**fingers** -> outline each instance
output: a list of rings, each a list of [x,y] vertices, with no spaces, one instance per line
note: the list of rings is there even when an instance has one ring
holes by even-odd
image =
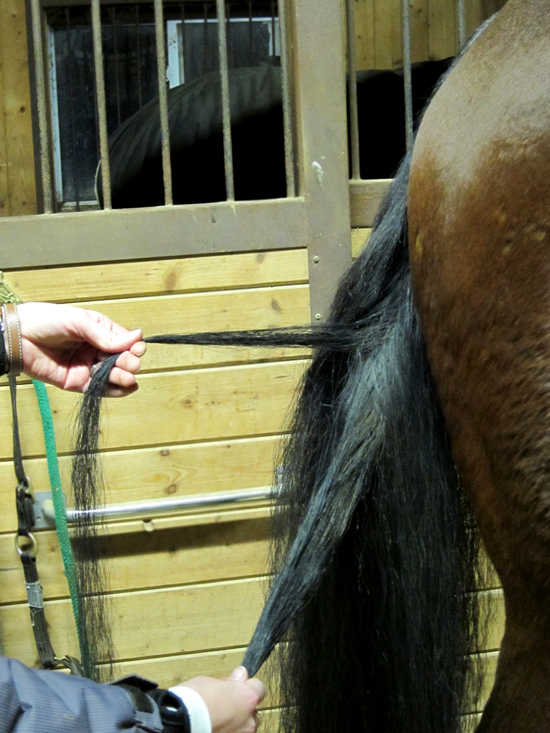
[[[105,396],[109,398],[114,398],[125,397],[133,393],[139,389],[139,385],[136,383],[128,388],[116,387],[109,385],[106,390]]]
[[[248,672],[245,667],[239,666],[234,669],[228,679],[232,681],[246,682],[254,691],[258,699],[258,704],[265,698],[266,692],[264,685],[259,679],[256,678],[248,679]]]
[[[266,695],[266,691],[264,685],[260,680],[256,678],[251,678],[253,679],[248,680],[248,685],[253,688],[258,698],[258,703],[262,702]]]
[[[136,378],[134,373],[116,366],[111,371],[109,377],[109,386],[120,387],[125,389],[133,386],[136,382]]]
[[[141,367],[141,357],[146,353],[147,345],[142,341],[137,341],[129,345],[128,350],[121,353],[109,375],[109,383],[105,395],[108,397],[119,397],[126,396],[135,392],[138,388],[135,377]],[[142,333],[140,329],[132,332],[128,332],[128,336],[137,335],[141,338]]]
[[[244,681],[248,680],[248,673],[245,667],[241,666],[237,666],[232,672],[228,679],[234,681]]]
[[[143,357],[147,350],[147,344],[143,341],[138,341],[131,346],[129,350],[133,354],[138,357]]]
[[[131,351],[124,351],[118,358],[109,375],[109,385],[112,387],[121,388],[125,390],[134,386],[136,381],[134,376],[141,369],[141,361],[139,357]],[[93,377],[98,368],[102,365],[103,359],[98,360],[90,367],[90,377]],[[143,342],[139,342],[134,346],[139,353],[145,353],[145,348],[142,349],[139,344]]]
[[[135,375],[139,371],[140,365],[140,359],[129,352],[124,352],[117,360],[109,375],[109,381],[105,393],[105,397],[122,397],[134,393],[138,388]],[[90,370],[90,379],[102,363],[101,361],[95,363]],[[85,388],[86,390],[90,380]]]
[[[136,374],[141,369],[141,362],[139,357],[130,351],[125,351],[119,356],[111,373],[113,376],[113,372],[122,371],[132,375]],[[114,382],[112,376],[110,381],[117,384],[116,379]],[[129,386],[129,384],[124,384],[121,386]]]
[[[95,311],[87,311],[83,311],[84,317],[80,317],[75,325],[82,338],[90,343],[100,350],[110,353],[129,350],[134,345],[140,342],[144,334],[141,329],[130,331],[116,323],[102,314]]]

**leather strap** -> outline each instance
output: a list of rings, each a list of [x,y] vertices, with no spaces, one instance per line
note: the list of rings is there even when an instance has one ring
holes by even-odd
[[[2,305],[2,315],[4,326],[4,337],[5,341],[7,358],[9,366],[8,376],[13,377],[19,376],[23,372],[22,352],[22,348],[19,318],[16,305],[10,301]]]
[[[50,640],[44,607],[42,589],[39,579],[36,562],[37,543],[32,531],[35,522],[33,508],[34,498],[31,486],[24,469],[20,442],[16,400],[16,379],[10,375],[9,379],[13,421],[13,444],[14,466],[18,484],[16,488],[16,504],[18,524],[15,545],[23,566],[27,593],[27,598],[35,641],[41,665],[45,669],[54,669],[66,666],[74,675],[82,675],[80,664],[75,658],[67,656],[62,658],[57,658]]]

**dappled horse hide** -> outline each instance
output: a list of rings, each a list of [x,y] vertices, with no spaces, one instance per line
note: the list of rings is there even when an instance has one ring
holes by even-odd
[[[475,521],[504,588],[506,623],[495,683],[477,733],[540,733],[550,730],[550,375],[550,0],[510,0],[453,66],[426,112],[411,155],[405,159],[378,214],[368,246],[343,278],[326,324],[317,328],[150,337],[149,342],[314,345],[312,364],[305,376],[281,458],[281,501],[274,518],[273,582],[243,663],[253,675],[275,649],[273,677],[280,682],[281,731],[301,733],[455,733],[468,728],[462,713],[475,708],[483,673],[468,654],[478,648],[482,628],[475,589],[482,579]],[[98,370],[83,401],[74,477],[77,502],[93,504],[99,402],[115,355]]]
[[[266,66],[229,70],[235,192],[237,201],[286,197],[284,156],[281,72],[278,67]],[[168,110],[171,150],[173,198],[176,204],[201,203],[226,200],[223,146],[220,73],[210,73],[168,91]],[[405,152],[403,69],[359,71],[357,77],[358,112],[360,133],[360,168],[362,178],[388,178],[394,175]],[[127,120],[109,138],[112,203],[114,208],[164,205],[161,140],[158,99],[154,99]],[[450,59],[412,64],[413,115],[416,119],[425,105],[442,73],[449,67]],[[99,201],[102,202],[102,181],[99,169],[96,182]]]

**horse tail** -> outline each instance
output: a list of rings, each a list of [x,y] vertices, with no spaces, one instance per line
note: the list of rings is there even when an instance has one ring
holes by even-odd
[[[403,162],[378,216],[367,248],[346,275],[336,295],[328,325],[343,341],[318,348],[305,378],[282,457],[281,502],[275,516],[276,538],[271,558],[274,577],[267,601],[243,664],[253,675],[278,642],[276,672],[281,692],[281,730],[302,733],[357,731],[364,733],[451,733],[459,730],[461,709],[472,688],[467,683],[468,655],[477,632],[476,582],[477,536],[449,449],[412,298],[407,241],[407,192],[410,156]]]

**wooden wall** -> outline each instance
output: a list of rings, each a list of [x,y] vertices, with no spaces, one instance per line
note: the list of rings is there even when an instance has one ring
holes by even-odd
[[[403,66],[401,0],[355,0],[356,59],[357,69],[387,69]],[[410,0],[411,54],[413,63],[418,61],[443,59],[456,54],[459,49],[456,7],[455,0]],[[467,37],[476,29],[487,15],[483,0],[465,0]]]
[[[25,10],[25,0],[1,0],[0,5],[0,216],[12,216],[37,213],[36,200],[30,93]]]
[[[304,352],[149,346],[136,395],[108,402],[103,435],[104,463],[109,502],[171,497],[270,486],[274,452],[295,387],[309,356]],[[112,524],[103,548],[108,559],[119,674],[138,671],[168,685],[199,673],[223,676],[240,662],[262,606],[268,526],[266,505],[244,507]],[[306,250],[297,250],[57,269],[7,272],[6,280],[26,301],[36,297],[98,309],[130,327],[143,326],[147,334],[184,330],[279,326],[309,321]],[[0,446],[0,500],[4,508],[0,518],[0,632],[5,654],[35,665],[36,655],[26,603],[23,574],[12,542],[15,526],[8,387],[0,385],[0,419],[5,428]],[[58,654],[78,654],[68,594],[54,531],[39,531],[38,564],[53,644]],[[18,391],[21,436],[26,468],[36,492],[49,489],[39,415],[32,384],[22,379]],[[76,396],[49,388],[64,487],[68,490]]]
[[[271,482],[273,460],[295,388],[308,360],[308,352],[226,349],[151,345],[144,359],[139,392],[125,399],[109,401],[105,409],[102,451],[109,502],[164,498],[266,486]],[[240,662],[262,607],[268,534],[268,506],[246,505],[236,508],[112,523],[102,545],[108,563],[118,675],[137,671],[167,686],[200,673],[223,677]],[[6,272],[6,280],[26,301],[36,297],[98,309],[133,328],[142,325],[148,334],[200,329],[260,327],[308,322],[309,310],[306,251],[301,250],[243,254],[158,261]],[[12,542],[16,521],[13,497],[14,481],[10,430],[5,429],[0,444],[0,500],[4,508],[0,517],[0,633],[5,653],[33,666],[37,661],[26,601],[22,569]],[[52,640],[58,654],[78,654],[73,620],[55,532],[38,531],[38,564]],[[17,391],[25,466],[35,491],[49,490],[39,412],[32,384],[23,378]],[[73,420],[78,397],[49,388],[64,488],[69,491],[70,454],[74,440]],[[493,582],[482,593],[482,604],[491,603],[496,618],[481,651],[490,671],[484,695],[490,690],[503,626],[502,595]],[[0,385],[0,419],[7,429],[11,421],[8,388]],[[277,701],[272,697],[265,702],[266,714],[275,718]],[[363,229],[354,236],[354,252],[358,253],[366,233]]]

